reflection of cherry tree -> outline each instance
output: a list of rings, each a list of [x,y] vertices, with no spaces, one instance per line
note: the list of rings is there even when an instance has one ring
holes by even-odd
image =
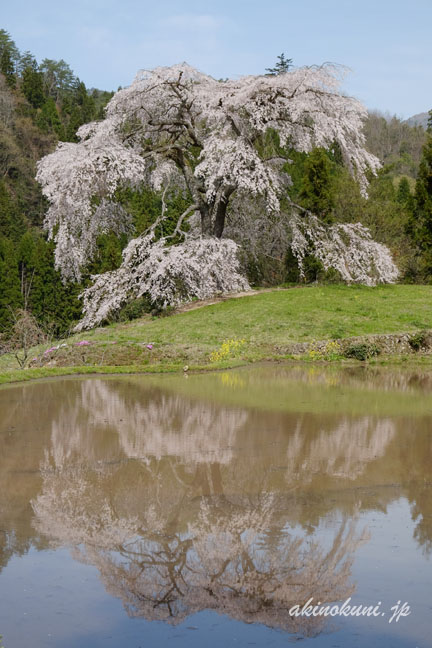
[[[43,478],[43,490],[32,503],[40,531],[50,538],[70,544],[86,543],[90,545],[96,544],[102,548],[113,548],[129,540],[138,531],[138,519],[129,516],[119,517],[108,497],[94,496],[100,485],[100,474],[96,471],[91,472],[85,469],[83,465],[63,462],[58,466],[53,465],[47,453],[41,467],[41,474]]]
[[[429,371],[419,370],[407,372],[393,372],[384,367],[366,366],[357,366],[332,368],[315,366],[307,369],[303,367],[296,367],[290,368],[289,375],[292,380],[300,380],[308,384],[313,385],[352,387],[364,390],[376,391],[378,385],[380,392],[409,392],[414,393],[420,389],[426,393],[430,394],[432,387],[432,376]],[[279,377],[283,380],[287,378],[287,372],[285,368],[278,371],[273,371],[273,378]]]
[[[168,455],[186,457],[197,462],[207,462],[214,458],[220,463],[228,463],[232,458],[232,448],[237,430],[245,425],[248,417],[247,411],[224,407],[200,401],[191,402],[177,395],[157,389],[140,391],[139,397],[133,397],[127,389],[122,391],[116,383],[100,380],[89,380],[81,383],[81,398],[75,400],[75,408],[68,408],[67,415],[62,413],[52,424],[53,451],[71,457],[83,452],[83,446],[91,445],[91,429],[98,426],[115,426],[120,448],[127,457],[146,459],[151,456],[159,458]],[[95,456],[89,446],[87,456]]]
[[[287,436],[285,419],[278,419],[270,437],[262,433],[270,415],[258,416],[252,411],[219,405],[208,401],[186,398],[173,392],[155,388],[144,390],[137,385],[100,380],[82,381],[80,396],[72,407],[62,410],[52,424],[52,450],[56,456],[56,463],[85,454],[87,458],[96,457],[97,453],[92,444],[95,428],[112,428],[116,440],[116,450],[121,450],[125,457],[139,459],[148,462],[149,458],[176,457],[183,461],[208,464],[213,462],[227,466],[235,459],[247,460],[249,449],[259,448],[257,460],[265,455],[267,447],[274,453],[273,442],[279,442],[278,459],[284,458],[287,479],[304,481],[318,472],[336,477],[353,479],[364,471],[366,464],[382,456],[395,434],[395,425],[392,419],[367,416],[355,418],[341,416],[318,427],[311,435],[309,429],[310,421],[300,416],[289,422],[290,430]]]
[[[365,538],[356,533],[354,523],[342,523],[327,549],[317,541],[294,534],[276,518],[272,494],[257,495],[241,506],[235,506],[222,497],[201,498],[199,506],[183,531],[173,524],[170,510],[144,503],[141,515],[132,517],[118,507],[110,495],[112,483],[116,481],[118,469],[87,470],[81,465],[64,465],[57,469],[47,456],[42,469],[44,483],[43,491],[33,502],[38,530],[50,536],[56,543],[73,545],[79,559],[96,566],[108,591],[121,598],[130,614],[177,623],[189,615],[204,609],[213,609],[244,621],[253,621],[293,631],[317,632],[323,624],[323,619],[298,620],[289,616],[288,610],[292,605],[305,602],[312,596],[323,603],[346,597],[354,590],[349,583],[353,552]]]
[[[424,554],[429,556],[432,555],[432,484],[430,478],[430,468],[432,461],[432,438],[430,432],[430,426],[426,418],[426,424],[421,433],[417,434],[415,443],[408,443],[406,451],[405,460],[410,469],[410,478],[407,487],[407,497],[411,504],[411,514],[412,518],[416,523],[416,527],[414,533],[414,537],[418,543],[422,548]]]
[[[416,521],[416,527],[414,533],[414,537],[423,550],[424,554],[428,555],[432,555],[432,491],[430,482],[423,485],[423,488],[409,489],[415,491],[415,498],[413,502],[411,511],[412,519]]]
[[[305,435],[300,419],[288,444],[286,454],[290,469],[290,475],[309,475],[311,480],[313,475],[319,472],[342,478],[355,479],[364,471],[366,464],[383,456],[396,431],[394,421],[388,418],[378,419],[371,416],[365,416],[354,420],[347,417],[341,417],[340,421],[331,430],[321,429],[312,439]]]

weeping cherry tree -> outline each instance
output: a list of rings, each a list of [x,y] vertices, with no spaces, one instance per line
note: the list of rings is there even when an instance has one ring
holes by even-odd
[[[84,291],[84,317],[78,328],[90,328],[102,321],[129,300],[146,294],[162,305],[175,304],[195,297],[204,298],[216,293],[246,289],[249,285],[240,270],[237,242],[222,236],[234,204],[262,204],[262,218],[270,218],[281,211],[280,198],[287,195],[290,179],[286,171],[286,157],[260,155],[260,142],[270,128],[277,133],[280,146],[305,152],[337,143],[345,163],[365,191],[367,170],[374,172],[380,163],[365,150],[362,127],[367,110],[355,99],[340,94],[341,68],[329,65],[292,69],[281,75],[247,76],[237,80],[217,81],[184,63],[169,67],[140,72],[131,86],[116,93],[108,105],[105,119],[79,128],[79,143],[60,143],[56,151],[40,160],[37,177],[50,204],[44,225],[56,243],[56,265],[65,280],[79,280],[83,269],[95,255],[97,237],[103,232],[130,233],[132,218],[117,199],[119,189],[149,187],[162,193],[162,210],[156,222],[144,234],[131,239],[123,253],[123,262],[119,269],[93,276],[94,284]],[[357,224],[327,227],[311,214],[293,209],[291,214],[292,248],[301,269],[306,247],[311,246],[326,268],[336,261],[345,280],[370,283],[393,281],[398,274],[388,250],[371,240],[368,231]],[[181,189],[190,199],[171,236],[156,237],[157,226],[166,216],[166,192],[173,187]]]

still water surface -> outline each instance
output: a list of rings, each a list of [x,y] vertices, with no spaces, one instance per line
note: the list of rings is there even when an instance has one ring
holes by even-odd
[[[335,647],[425,648],[432,645],[432,374],[368,369],[298,368],[267,366],[205,375],[69,378],[0,388],[0,630],[5,648],[31,647],[92,648],[167,646],[286,646],[299,640],[306,648]],[[336,602],[340,605],[351,596],[349,604],[375,608],[374,616],[294,616],[309,599],[324,607]],[[389,622],[398,600],[407,615]]]

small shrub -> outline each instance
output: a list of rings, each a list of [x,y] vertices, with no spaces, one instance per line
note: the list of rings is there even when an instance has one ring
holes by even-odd
[[[315,256],[311,254],[306,256],[303,261],[303,269],[306,283],[311,283],[322,280],[325,275],[325,270],[323,265],[321,261]]]
[[[308,358],[312,360],[336,360],[340,358],[342,350],[340,343],[336,340],[330,340],[323,346],[316,342],[312,342],[307,353]]]
[[[232,339],[224,341],[219,349],[215,351],[210,354],[210,362],[217,362],[231,358],[239,356],[244,347],[246,343],[245,339]]]
[[[151,312],[152,308],[151,302],[147,296],[142,297],[128,303],[118,311],[114,319],[119,322],[131,321]]]
[[[154,308],[151,312],[152,316],[155,317],[168,317],[172,315],[176,312],[176,308],[173,306],[169,305],[163,308]]]
[[[361,361],[365,361],[372,357],[379,355],[381,352],[378,346],[374,344],[362,343],[363,344],[352,345],[346,348],[343,355],[347,358],[351,358],[356,359]]]
[[[340,272],[336,269],[332,267],[330,267],[326,271],[322,280],[324,284],[336,284],[345,283]]]
[[[423,348],[423,349],[428,347],[428,332],[423,330],[412,335],[408,340],[410,347],[416,352]]]
[[[30,353],[32,348],[38,345],[49,341],[49,336],[41,327],[31,312],[24,309],[19,309],[15,311],[11,310],[12,322],[12,327],[8,332],[0,335],[0,348],[2,353],[12,353],[16,359],[18,364],[21,369],[25,368],[29,360]]]

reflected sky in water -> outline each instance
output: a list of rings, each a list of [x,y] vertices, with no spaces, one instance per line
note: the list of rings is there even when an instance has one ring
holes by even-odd
[[[0,389],[0,628],[6,648],[25,645],[40,646],[149,646],[169,642],[177,645],[284,645],[299,638],[308,646],[427,646],[432,628],[431,602],[432,498],[430,470],[432,455],[432,378],[428,373],[371,369],[288,368],[280,365],[202,375],[180,376],[139,376],[75,379],[67,378]],[[311,598],[327,605],[350,597],[354,604],[380,605],[380,618],[294,617],[288,609]],[[410,605],[411,615],[389,625],[390,608],[400,600]]]

